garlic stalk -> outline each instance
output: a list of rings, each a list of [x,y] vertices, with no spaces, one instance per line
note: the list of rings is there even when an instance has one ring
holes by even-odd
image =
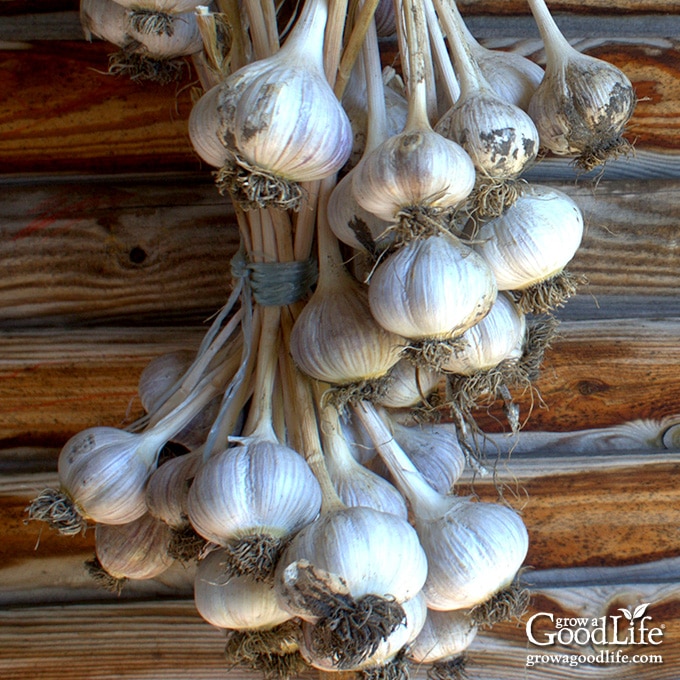
[[[196,416],[224,385],[224,371],[215,370],[205,376],[193,394],[156,424],[141,433],[134,433],[111,427],[90,427],[71,437],[61,450],[58,462],[60,489],[45,489],[27,508],[29,518],[45,521],[63,534],[72,535],[85,531],[88,521],[109,524],[124,524],[134,521],[146,513],[145,489],[150,474],[156,467],[159,453],[164,444]]]
[[[402,495],[387,481],[357,462],[352,453],[341,428],[340,419],[336,408],[332,406],[323,406],[320,415],[320,427],[327,469],[340,499],[349,507],[360,506],[369,507],[385,512],[392,513],[405,519],[407,518],[407,507]]]
[[[483,74],[470,49],[460,15],[454,12],[447,3],[434,0],[449,39],[452,53],[461,89],[460,97],[440,119],[435,127],[437,132],[459,143],[471,157],[478,174],[477,189],[473,201],[478,212],[483,215],[499,214],[514,201],[521,188],[512,182],[534,163],[539,147],[539,134],[534,123],[528,114],[513,104],[502,99],[496,94]]]
[[[120,592],[123,583],[129,579],[142,580],[154,578],[169,569],[174,560],[169,553],[171,538],[171,530],[167,525],[149,514],[145,514],[139,518],[129,523],[118,525],[98,524],[95,529],[96,560],[88,564],[90,575],[107,589]]]
[[[370,403],[362,402],[354,407],[354,411],[371,435],[379,454],[388,468],[397,486],[409,502],[420,542],[427,556],[428,574],[423,590],[429,609],[446,610],[471,608],[486,602],[495,596],[502,597],[506,588],[510,587],[525,558],[528,548],[528,534],[520,516],[508,506],[438,493],[429,485],[396,441],[388,428]]]
[[[409,110],[405,128],[400,134],[390,137],[364,158],[356,168],[352,185],[355,198],[364,209],[389,222],[405,220],[413,230],[418,222],[417,216],[421,214],[435,218],[443,211],[459,206],[468,196],[474,185],[475,172],[471,159],[459,144],[446,139],[432,129],[428,116],[427,67],[424,51],[427,44],[426,21],[419,3],[406,0],[401,6],[408,39],[408,94]]]
[[[575,280],[563,270],[574,256],[581,242],[584,226],[583,216],[576,202],[558,189],[536,184],[526,186],[517,201],[502,214],[482,224],[475,236],[473,248],[484,260],[492,270],[499,290],[519,291],[515,296],[521,312],[543,313],[562,305],[575,291]]]
[[[628,77],[613,64],[578,52],[563,36],[543,0],[529,0],[529,5],[542,37],[546,52],[545,76],[531,99],[528,110],[539,131],[542,146],[558,155],[577,156],[576,165],[586,170],[590,170],[629,150],[631,144],[622,136],[633,113],[637,101],[634,89]]]
[[[282,546],[289,536],[314,519],[321,505],[321,493],[319,485],[306,462],[296,451],[279,442],[273,427],[272,400],[276,371],[278,336],[279,308],[264,306],[262,328],[257,361],[254,394],[243,436],[230,439],[235,445],[212,454],[198,472],[190,489],[187,501],[187,514],[195,530],[204,538],[228,549],[231,558],[227,567],[229,573],[248,574],[260,579],[267,579],[275,564]]]
[[[366,389],[380,381],[399,358],[404,344],[403,338],[379,325],[371,314],[366,286],[352,277],[345,269],[336,239],[330,230],[324,209],[328,200],[329,184],[324,184],[323,192],[319,199],[318,231],[319,235],[319,279],[314,293],[296,320],[290,339],[290,352],[297,366],[308,376],[346,389],[348,398],[358,389]]]
[[[323,70],[324,29],[327,16],[327,0],[307,0],[300,16],[281,49],[274,55],[246,65],[227,78],[222,86],[219,109],[222,123],[220,137],[231,157],[218,176],[218,186],[246,209],[270,205],[285,208],[299,209],[302,196],[299,183],[317,180],[333,175],[345,164],[351,150],[351,128],[346,115],[329,84]]]

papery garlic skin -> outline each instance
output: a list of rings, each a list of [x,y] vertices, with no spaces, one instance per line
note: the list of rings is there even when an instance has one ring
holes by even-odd
[[[153,12],[175,14],[190,12],[194,10],[200,5],[206,5],[205,0],[115,0],[118,4],[129,9],[136,10],[143,10]]]
[[[145,489],[149,476],[156,465],[156,450],[147,450],[139,435],[109,427],[92,427],[79,432],[66,442],[59,455],[58,472],[62,490],[68,495],[85,518],[105,524],[126,524],[139,518],[147,512]]]
[[[463,375],[472,375],[480,371],[488,370],[496,366],[502,361],[521,358],[526,328],[526,319],[508,293],[501,292],[486,316],[463,333],[460,339],[465,345],[461,348],[456,348],[449,358],[441,366],[441,371]]]
[[[438,518],[415,517],[415,525],[422,545],[428,557],[428,577],[423,589],[428,608],[436,610],[449,610],[470,608],[486,601],[513,581],[525,558],[528,550],[528,532],[520,516],[513,510],[505,505],[483,502],[457,497],[447,512]]]
[[[219,628],[242,630],[259,630],[272,628],[290,619],[291,615],[278,605],[276,593],[271,583],[256,580],[249,576],[226,575],[224,565],[225,557],[221,549],[215,549],[199,562],[194,581],[194,601],[199,614],[209,623]]]
[[[221,90],[221,85],[217,84],[204,93],[194,104],[190,113],[188,121],[188,130],[191,143],[195,151],[202,160],[212,166],[218,168],[223,166],[227,159],[227,151],[219,136],[221,128],[220,116],[218,109]]]
[[[471,621],[468,610],[439,611],[428,609],[425,622],[419,634],[408,646],[406,654],[409,659],[419,664],[430,664],[454,658],[462,654],[470,645],[476,637],[478,630],[477,626]]]
[[[226,545],[232,540],[255,534],[265,533],[281,539],[294,533],[314,519],[318,513],[321,505],[321,493],[319,485],[303,457],[289,447],[264,440],[246,438],[242,443],[212,455],[202,466],[191,485],[187,501],[187,514],[192,525],[198,534],[219,545]]]
[[[376,404],[389,408],[408,408],[418,405],[426,399],[436,390],[440,380],[440,375],[435,371],[423,366],[417,366],[407,359],[400,359],[390,372],[388,382],[384,391],[374,400]]]
[[[342,385],[379,378],[387,373],[398,361],[405,343],[403,338],[379,325],[372,314],[369,306],[366,286],[353,279],[349,274],[340,273],[341,282],[336,289],[319,288],[305,306],[295,323],[291,334],[290,349],[294,361],[303,372],[311,377],[333,384]]]
[[[459,335],[482,318],[489,310],[497,295],[496,284],[492,273],[483,258],[452,235],[442,233],[431,237],[414,239],[385,258],[374,271],[369,283],[369,302],[372,314],[381,326],[391,332],[412,339],[430,339],[449,338]]]
[[[427,573],[427,560],[414,529],[407,521],[395,515],[364,507],[352,507],[323,514],[313,523],[308,525],[295,535],[285,550],[277,567],[276,580],[283,582],[285,571],[291,564],[305,560],[315,567],[342,578],[355,600],[369,594],[393,598],[398,604],[414,597],[422,589]],[[280,597],[285,608],[286,602],[285,597]]]
[[[494,274],[499,290],[522,290],[547,279],[563,270],[575,254],[582,240],[584,225],[583,216],[576,202],[564,193],[550,187],[539,185],[529,185],[515,203],[500,216],[492,219],[481,226],[475,238],[474,250],[481,255]]]
[[[475,169],[471,159],[459,144],[447,139],[430,129],[411,129],[389,138],[364,158],[354,170],[352,187],[356,201],[367,211],[388,222],[394,221],[401,210],[409,207],[420,206],[436,209],[447,209],[461,204],[473,190],[475,179]]]
[[[95,537],[96,555],[103,569],[115,579],[130,579],[141,580],[154,578],[167,570],[174,561],[168,552],[172,535],[169,527],[161,521],[148,514],[126,524],[114,525],[98,524],[95,529]]]

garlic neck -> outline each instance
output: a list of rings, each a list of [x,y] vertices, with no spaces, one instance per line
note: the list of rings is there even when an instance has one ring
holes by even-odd
[[[574,49],[562,34],[550,12],[544,0],[528,0],[528,3],[535,20],[543,41],[546,54],[546,69],[552,66],[560,68],[565,60],[566,55]]]
[[[368,118],[366,139],[363,156],[365,156],[382,143],[388,136],[386,104],[377,33],[374,21],[371,21],[364,41],[362,54],[366,84]]]
[[[306,0],[299,16],[286,41],[277,54],[286,59],[290,58],[299,61],[302,65],[311,66],[319,69],[323,74],[324,64],[323,60],[324,42],[324,35],[328,14],[328,0]]]

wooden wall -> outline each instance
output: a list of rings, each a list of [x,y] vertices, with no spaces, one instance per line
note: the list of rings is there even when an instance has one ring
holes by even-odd
[[[58,449],[69,436],[90,425],[125,425],[141,412],[135,386],[141,370],[154,357],[173,348],[196,348],[210,315],[221,305],[229,289],[229,260],[238,242],[230,206],[213,187],[210,171],[192,152],[186,129],[196,77],[189,67],[183,80],[170,86],[144,85],[106,74],[110,45],[83,40],[75,1],[0,1],[0,335],[0,677],[15,680],[251,678],[251,674],[223,665],[221,634],[197,617],[191,598],[191,570],[178,568],[155,580],[130,584],[119,597],[98,590],[81,566],[93,551],[93,532],[68,540],[24,521],[24,507],[40,489],[55,482]],[[528,431],[557,433],[531,452],[518,451],[498,472],[507,499],[523,511],[531,536],[528,580],[534,593],[530,612],[547,611],[559,616],[600,616],[647,602],[655,624],[664,624],[663,665],[526,665],[527,654],[544,651],[529,646],[522,624],[506,624],[481,635],[471,651],[469,677],[489,680],[573,678],[577,679],[677,680],[680,666],[680,442],[665,447],[657,434],[680,419],[680,152],[680,8],[675,0],[556,0],[550,4],[575,45],[622,68],[633,81],[640,99],[630,130],[636,155],[612,163],[600,178],[576,177],[567,162],[546,161],[539,176],[573,195],[585,213],[588,230],[571,268],[590,282],[561,312],[560,334],[547,355],[538,387],[542,400],[519,399]],[[493,47],[516,49],[540,62],[543,57],[539,38],[522,0],[465,0],[460,3],[475,33]],[[573,432],[597,428],[615,428],[640,419],[652,421],[639,446],[598,438],[600,451],[583,450]],[[478,416],[488,430],[498,429],[496,405]],[[497,497],[493,483],[475,479],[473,489],[483,497]],[[582,648],[549,648],[550,652],[583,653]]]

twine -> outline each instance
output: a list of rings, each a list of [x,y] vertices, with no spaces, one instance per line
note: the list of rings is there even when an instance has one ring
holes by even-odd
[[[302,261],[280,262],[250,262],[242,248],[233,257],[230,264],[232,277],[248,279],[255,302],[262,306],[283,306],[292,304],[305,297],[317,278],[317,270],[316,261],[312,258]]]

